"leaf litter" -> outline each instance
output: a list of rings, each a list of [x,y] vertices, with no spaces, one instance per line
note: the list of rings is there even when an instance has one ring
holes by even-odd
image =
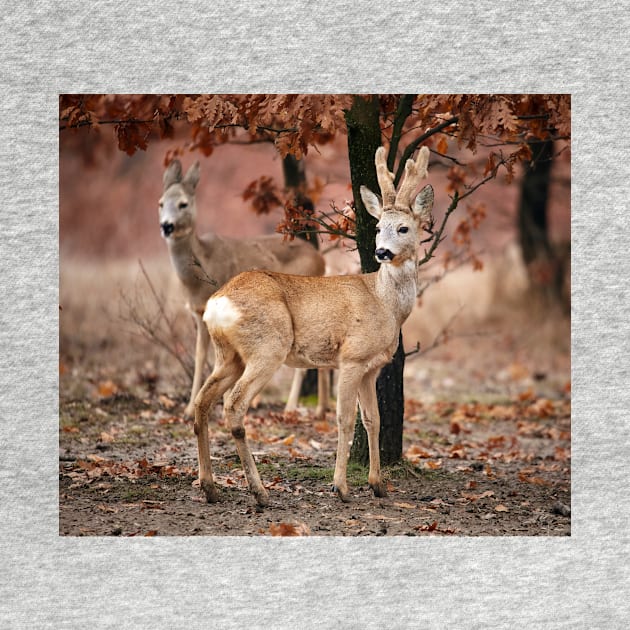
[[[324,420],[315,420],[309,410],[285,416],[276,405],[263,406],[247,415],[245,425],[263,480],[271,496],[271,506],[263,511],[254,505],[228,431],[223,422],[212,422],[210,433],[215,477],[222,499],[212,506],[203,501],[197,485],[196,442],[190,421],[182,418],[183,402],[158,393],[155,400],[122,395],[120,389],[111,395],[88,402],[60,401],[60,533],[66,535],[108,535],[141,536],[186,535],[342,536],[563,535],[570,535],[570,405],[570,401],[520,397],[499,404],[407,401],[403,465],[385,470],[389,498],[376,499],[369,490],[364,470],[350,479],[352,503],[342,504],[331,491],[337,433],[333,413]],[[459,430],[453,431],[454,417]]]

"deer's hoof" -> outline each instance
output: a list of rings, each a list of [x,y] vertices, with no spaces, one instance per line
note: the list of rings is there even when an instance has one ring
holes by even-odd
[[[254,492],[254,495],[256,500],[257,506],[261,508],[268,507],[270,503],[269,493],[265,490],[262,491]]]
[[[336,493],[340,500],[345,503],[350,503],[351,499],[350,495],[347,489],[343,489],[339,486],[333,485],[332,487],[332,491]]]
[[[387,492],[385,484],[382,481],[377,483],[373,483],[369,484],[372,489],[375,496],[381,498],[387,497]]]
[[[216,503],[219,499],[219,493],[216,487],[212,481],[201,481],[201,487],[204,494],[208,503]]]

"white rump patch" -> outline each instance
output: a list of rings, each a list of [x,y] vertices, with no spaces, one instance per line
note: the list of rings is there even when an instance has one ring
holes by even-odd
[[[208,300],[204,314],[203,319],[210,327],[214,328],[223,329],[228,328],[235,324],[239,319],[241,314],[228,297],[224,296],[212,297]]]

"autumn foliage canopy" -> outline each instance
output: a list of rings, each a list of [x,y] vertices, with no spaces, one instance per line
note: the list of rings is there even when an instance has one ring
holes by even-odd
[[[339,134],[348,134],[348,114],[357,99],[374,99],[377,103],[382,143],[389,147],[388,164],[399,182],[405,162],[421,144],[429,146],[434,156],[448,164],[448,193],[457,193],[459,202],[503,169],[508,182],[514,177],[516,163],[532,161],[532,142],[552,139],[569,140],[571,123],[569,95],[384,95],[377,96],[298,94],[253,94],[145,95],[97,94],[93,95],[60,95],[60,130],[87,128],[96,132],[112,127],[119,149],[130,155],[146,148],[151,141],[164,138],[181,141],[164,155],[165,164],[189,151],[199,151],[208,157],[220,145],[229,142],[272,142],[282,158],[290,156],[300,160],[312,148],[329,142]],[[355,208],[351,205],[314,212],[312,208],[296,202],[295,190],[288,194],[282,185],[266,176],[249,183],[242,196],[257,214],[264,214],[277,207],[284,208],[284,217],[277,230],[290,236],[309,231],[316,231],[331,238],[355,238]],[[469,248],[471,233],[486,215],[486,209],[480,204],[468,207],[454,234],[454,243],[461,247]],[[316,201],[324,184],[316,180],[299,193]],[[481,169],[471,161],[462,162],[461,153],[475,154],[482,148],[485,161]],[[93,152],[98,142],[88,145]]]

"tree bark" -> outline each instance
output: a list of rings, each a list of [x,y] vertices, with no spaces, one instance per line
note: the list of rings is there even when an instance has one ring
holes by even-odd
[[[348,147],[353,195],[356,209],[356,240],[361,262],[362,273],[375,272],[379,266],[374,257],[376,220],[365,210],[359,192],[360,186],[364,185],[374,192],[379,192],[374,159],[375,151],[381,144],[381,135],[379,117],[379,102],[376,95],[368,98],[356,96],[352,108],[345,114],[348,130]],[[404,354],[402,343],[400,342],[393,361],[382,369],[377,381],[377,394],[381,423],[379,438],[381,462],[385,465],[399,461],[402,456],[402,437],[404,398],[403,393],[403,380]],[[365,466],[369,463],[369,457],[366,432],[361,422],[357,420],[350,459]]]
[[[306,192],[307,185],[306,180],[305,169],[303,160],[299,160],[291,154],[287,154],[283,159],[282,163],[285,188],[290,191],[293,191],[294,198],[293,203],[297,206],[301,206],[306,209],[310,210],[314,210],[314,204]],[[300,396],[312,396],[318,394],[318,370],[314,369],[309,369],[306,373],[300,392]],[[312,244],[317,249],[319,249],[319,242],[315,229],[311,232],[300,233],[298,236]]]
[[[522,182],[518,217],[519,237],[523,259],[528,271],[531,286],[534,292],[549,302],[561,302],[564,277],[564,267],[561,260],[556,254],[549,238],[548,225],[548,206],[553,156],[553,140],[532,142],[529,146],[532,152],[532,162],[526,167]]]
[[[307,186],[304,163],[303,160],[299,160],[290,153],[282,161],[285,188],[294,193],[294,205],[301,206],[307,210],[314,211],[314,206],[313,202],[307,194]],[[308,241],[317,249],[319,249],[319,239],[318,241],[316,230],[301,233],[297,236]]]

